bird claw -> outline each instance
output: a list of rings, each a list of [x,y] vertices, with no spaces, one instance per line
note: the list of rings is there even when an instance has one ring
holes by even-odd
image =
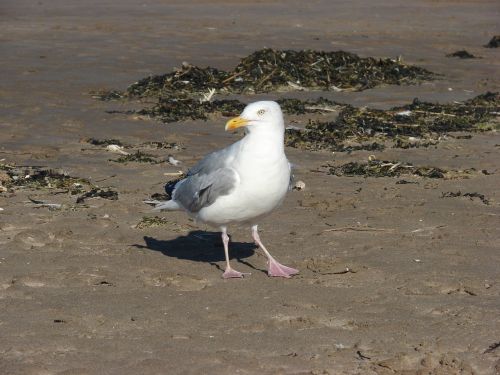
[[[289,267],[283,265],[278,262],[273,258],[270,258],[269,261],[268,276],[275,277],[282,277],[289,278],[293,275],[299,273],[299,270]]]
[[[235,270],[231,268],[226,268],[225,272],[223,273],[222,278],[226,279],[235,278],[242,278],[247,275],[251,275],[251,273],[243,273]]]

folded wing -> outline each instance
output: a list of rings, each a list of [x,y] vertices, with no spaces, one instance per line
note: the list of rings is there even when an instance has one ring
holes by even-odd
[[[239,177],[236,171],[229,166],[234,157],[233,146],[228,148],[209,154],[196,165],[188,171],[187,177],[176,184],[172,194],[173,200],[189,211],[195,213],[212,204],[216,201],[218,197],[230,194],[234,189],[239,181]]]

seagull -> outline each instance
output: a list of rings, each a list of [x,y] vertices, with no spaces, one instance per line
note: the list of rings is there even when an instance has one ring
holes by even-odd
[[[227,229],[230,224],[250,224],[253,239],[266,256],[268,261],[268,276],[289,278],[300,271],[281,264],[273,258],[260,239],[258,231],[258,221],[282,203],[290,186],[291,168],[284,151],[284,120],[280,106],[275,101],[259,101],[247,105],[239,117],[233,118],[226,123],[225,130],[230,131],[243,127],[246,133],[243,138],[227,147],[209,154],[188,171],[186,177],[173,184],[167,184],[165,188],[173,199],[158,203],[153,210],[182,210],[198,221],[220,229],[225,253],[226,268],[222,276],[224,279],[241,278],[250,274],[239,272],[232,268],[229,259],[229,238]]]

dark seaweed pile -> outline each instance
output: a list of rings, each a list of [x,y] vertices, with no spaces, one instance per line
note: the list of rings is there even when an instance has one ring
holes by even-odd
[[[182,99],[160,98],[157,104],[150,108],[143,109],[134,113],[149,117],[167,123],[180,121],[188,119],[197,120],[207,120],[209,115],[214,114],[220,114],[227,117],[231,117],[240,114],[246,105],[238,100],[218,100],[202,102],[194,99]],[[336,108],[343,105],[324,98],[320,98],[316,100],[282,99],[277,100],[283,111],[288,114],[294,114],[298,115],[308,113],[319,112]]]
[[[135,226],[138,229],[143,229],[147,228],[163,226],[166,225],[171,224],[171,222],[165,218],[161,217],[155,216],[153,217],[143,217],[139,223]]]
[[[81,141],[85,142],[95,146],[102,146],[117,145],[128,149],[136,147],[146,148],[151,149],[173,149],[178,150],[183,149],[183,146],[179,144],[174,142],[152,141],[146,142],[136,145],[125,144],[125,143],[117,139],[104,139],[88,138]]]
[[[457,192],[448,192],[442,193],[441,199],[442,198],[446,198],[463,197],[467,197],[471,200],[473,200],[473,198],[477,198],[480,199],[483,204],[488,205],[491,203],[489,201],[484,195],[477,192],[469,193],[463,193],[460,191]]]
[[[346,142],[355,140],[360,148],[365,148],[362,144],[368,142],[373,149],[373,138],[384,142],[388,137],[394,140],[394,146],[404,148],[422,146],[428,146],[436,143],[434,137],[441,134],[457,131],[472,131],[487,130],[497,125],[492,124],[500,109],[500,94],[488,92],[462,103],[440,104],[422,102],[416,99],[411,104],[401,107],[396,107],[387,111],[367,108],[358,108],[348,105],[344,106],[335,120],[330,122],[313,121],[308,124],[305,130],[288,130],[286,141],[288,146],[314,150],[325,149],[340,151],[346,151]]]
[[[477,57],[465,50],[460,50],[453,53],[447,54],[446,57],[457,57],[462,59],[466,59],[477,58]]]
[[[375,177],[398,177],[402,175],[412,175],[430,178],[444,178],[447,171],[441,168],[425,166],[420,167],[416,167],[409,163],[390,161],[370,160],[364,163],[352,162],[338,166],[334,166],[328,165],[328,174],[339,176],[346,176],[350,177],[354,176]]]
[[[254,91],[259,92],[266,92],[271,91],[295,84],[303,87],[329,90],[334,86],[338,88],[362,90],[382,84],[390,84],[413,83],[433,77],[430,72],[422,68],[411,66],[389,59],[361,58],[354,54],[342,51],[330,52],[306,50],[301,51],[264,49],[255,52],[241,61],[231,74],[233,78],[230,82],[233,91],[240,92]]]
[[[111,91],[104,90],[101,90],[97,91],[92,91],[89,93],[92,97],[92,98],[104,101],[118,100],[123,98],[124,94],[122,92],[115,90],[109,90]]]
[[[214,94],[243,94],[276,91],[311,89],[320,90],[363,90],[383,84],[410,84],[432,79],[436,76],[425,69],[389,59],[362,58],[354,54],[341,51],[330,52],[306,50],[299,51],[287,50],[261,49],[242,59],[232,71],[225,71],[210,67],[202,68],[184,63],[181,68],[166,74],[147,77],[129,86],[125,92],[121,93],[116,90],[93,92],[92,97],[105,101],[126,98],[138,98],[153,97],[158,99],[157,103],[151,107],[136,111],[108,111],[113,113],[137,114],[154,118],[166,123],[190,119],[199,119],[206,120],[210,114],[217,113],[225,115],[235,115],[244,108],[244,104],[235,100],[211,100]],[[300,104],[296,103],[285,108],[286,112],[296,114],[305,113],[305,109],[298,109],[308,103]]]
[[[164,160],[159,160],[153,155],[152,155],[139,150],[134,153],[126,155],[121,156],[117,159],[111,160],[109,160],[117,163],[121,163],[125,164],[130,162],[145,163],[156,164],[163,163],[166,161]]]
[[[17,187],[21,188],[21,187],[33,189],[42,189],[46,188],[51,189],[65,189],[72,194],[77,194],[83,191],[83,187],[90,185],[89,181],[84,179],[70,176],[64,172],[60,172],[48,169],[43,169],[39,167],[18,167],[14,166],[0,165],[0,169],[4,170],[9,178],[7,181],[4,181],[4,187],[11,189]]]
[[[213,88],[219,90],[225,87],[225,82],[231,74],[211,67],[202,68],[188,64],[183,64],[181,68],[173,72],[162,75],[158,75],[145,78],[131,85],[127,88],[126,95],[133,97],[142,97],[155,96],[177,98],[187,97],[197,93],[201,93]]]
[[[112,145],[125,146],[120,140],[114,139],[103,139],[89,138],[84,140],[87,143],[97,146],[105,146]]]
[[[108,188],[104,189],[97,187],[85,179],[71,176],[65,173],[34,166],[24,167],[19,167],[10,165],[0,164],[0,172],[6,174],[3,179],[1,186],[8,190],[21,189],[43,190],[48,189],[64,190],[72,195],[80,194],[75,203],[83,203],[86,198],[100,197],[101,198],[114,200],[118,199],[118,193]]]
[[[500,47],[500,35],[496,35],[491,38],[491,40],[483,47],[490,48],[496,48]]]
[[[103,189],[95,187],[89,191],[81,195],[77,198],[76,203],[82,203],[88,198],[95,198],[97,197],[106,199],[111,200],[117,200],[118,198],[118,192],[115,191],[108,188],[107,189]]]
[[[186,98],[187,99],[160,98],[157,104],[150,108],[143,109],[135,113],[157,119],[165,123],[174,122],[189,119],[195,120],[197,119],[206,120],[209,114],[220,113],[225,116],[235,116],[241,112],[246,105],[238,100],[218,100],[202,102],[198,100]]]
[[[387,111],[367,108],[359,108],[322,98],[314,100],[279,99],[278,102],[285,113],[297,115],[318,112],[340,112],[334,121],[327,122],[319,121],[310,121],[305,130],[287,129],[286,142],[288,146],[313,150],[327,149],[336,151],[371,150],[381,150],[385,148],[385,141],[389,139],[396,148],[427,147],[438,143],[437,137],[448,132],[488,130],[496,126],[492,121],[497,117],[494,113],[500,111],[500,94],[487,92],[463,103],[441,104],[422,102],[416,99],[409,105],[393,108]],[[151,108],[142,110],[137,113],[167,122],[178,121],[188,118],[195,119],[207,119],[208,115],[217,113],[227,116],[234,116],[241,112],[245,104],[237,100],[218,100],[202,103],[193,99],[171,99],[165,98],[159,100],[158,104]],[[119,162],[140,161],[144,158],[130,156],[121,158]]]
[[[261,49],[242,59],[232,71],[225,71],[210,67],[202,68],[184,63],[181,68],[169,73],[145,78],[129,86],[124,94],[114,91],[92,93],[93,97],[102,100],[110,100],[127,97],[149,97],[153,96],[178,99],[198,97],[212,88],[219,93],[256,93],[274,91],[304,89],[304,88],[326,90],[334,89],[363,90],[382,84],[410,84],[432,79],[434,74],[422,68],[405,64],[391,59],[362,58],[354,54],[341,51],[330,52],[306,50],[297,51],[287,50]]]

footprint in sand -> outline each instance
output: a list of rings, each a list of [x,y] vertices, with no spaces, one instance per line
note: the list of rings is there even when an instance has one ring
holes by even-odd
[[[159,272],[151,273],[142,271],[145,273],[140,276],[144,284],[148,286],[163,287],[172,287],[176,290],[181,291],[198,291],[204,289],[210,285],[209,281],[198,276],[178,273],[176,274],[172,274],[165,272]]]
[[[418,353],[405,354],[401,353],[390,359],[383,360],[378,362],[373,365],[377,374],[411,373],[436,374],[450,375],[455,374],[472,375],[476,373],[469,364],[449,354],[440,355],[438,354],[427,354],[424,358]]]
[[[24,249],[28,249],[39,248],[43,247],[52,242],[54,238],[53,236],[43,231],[35,229],[27,229],[29,230],[24,230],[15,235],[11,242],[12,245],[17,245]]]
[[[349,330],[353,330],[357,327],[353,321],[326,316],[325,315],[316,317],[303,315],[295,315],[297,316],[289,315],[279,314],[272,317],[272,324],[279,328],[290,328],[298,330],[325,328],[333,328]]]
[[[302,278],[310,284],[319,285],[327,287],[339,287],[344,288],[357,287],[361,287],[366,285],[370,285],[374,282],[381,282],[385,280],[386,276],[383,271],[337,258],[327,257],[313,257],[303,260],[300,268],[309,271],[296,278]]]

